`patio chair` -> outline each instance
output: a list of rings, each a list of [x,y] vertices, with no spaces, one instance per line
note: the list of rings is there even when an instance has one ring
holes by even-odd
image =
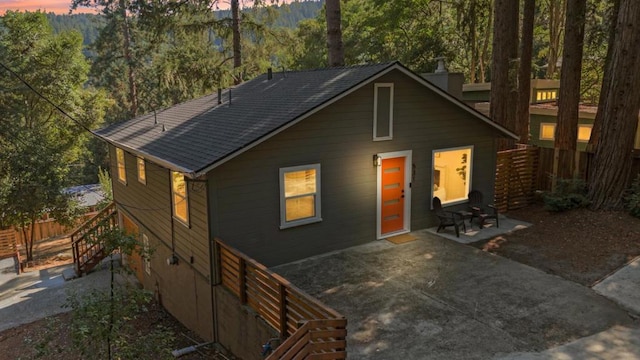
[[[459,237],[460,231],[460,226],[462,226],[464,232],[466,232],[466,227],[463,216],[457,212],[447,211],[443,210],[441,201],[438,197],[434,197],[432,201],[433,208],[435,213],[439,220],[439,224],[436,232],[439,232],[447,227],[453,226],[455,230],[456,236]]]
[[[470,224],[473,228],[473,220],[477,218],[481,230],[484,226],[486,220],[494,219],[497,227],[499,228],[499,213],[497,208],[491,204],[484,204],[483,195],[480,191],[476,190],[472,190],[468,195],[469,207],[471,214]],[[485,205],[488,210],[485,210]]]

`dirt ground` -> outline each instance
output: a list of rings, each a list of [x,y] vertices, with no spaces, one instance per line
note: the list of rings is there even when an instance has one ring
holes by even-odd
[[[472,245],[482,249],[529,265],[587,286],[593,284],[640,255],[640,219],[634,218],[622,212],[596,212],[580,209],[562,213],[551,213],[543,209],[542,205],[536,205],[510,212],[506,216],[532,223],[531,227]],[[81,359],[79,355],[70,352],[71,345],[68,327],[70,314],[62,314],[49,319],[45,319],[0,333],[0,352],[2,359],[35,359],[45,357],[49,360],[64,359]],[[29,271],[72,262],[69,238],[62,238],[40,242],[35,249],[36,261],[24,270]],[[159,323],[171,328],[176,338],[174,349],[179,349],[194,344],[189,338],[200,341],[177,321],[161,308],[155,306],[147,316],[139,320],[142,326],[151,326]],[[194,353],[180,359],[226,359],[213,349],[204,349],[199,353]],[[170,354],[150,354],[148,359],[156,359]]]
[[[475,246],[482,249],[540,269],[546,272],[558,275],[572,281],[588,286],[592,285],[640,255],[640,219],[631,216],[624,212],[616,211],[595,212],[583,208],[561,213],[552,213],[545,210],[541,203],[510,212],[506,216],[531,223],[531,227],[513,232],[490,240],[473,244]]]

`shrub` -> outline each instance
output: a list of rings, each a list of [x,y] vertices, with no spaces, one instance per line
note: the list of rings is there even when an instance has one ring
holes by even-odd
[[[625,199],[626,208],[632,216],[640,218],[640,172],[636,177],[631,186],[628,190]]]
[[[551,193],[547,193],[543,195],[546,210],[554,212],[561,212],[577,208],[588,206],[590,202],[587,198],[587,187],[585,181],[578,179],[558,179],[557,182],[555,191]]]

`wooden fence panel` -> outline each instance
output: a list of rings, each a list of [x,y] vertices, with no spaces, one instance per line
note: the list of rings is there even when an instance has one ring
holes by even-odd
[[[534,147],[522,147],[522,148],[498,152],[497,156],[495,185],[494,203],[500,212],[505,212],[527,206],[533,202],[536,188],[536,183],[538,164],[538,148]]]

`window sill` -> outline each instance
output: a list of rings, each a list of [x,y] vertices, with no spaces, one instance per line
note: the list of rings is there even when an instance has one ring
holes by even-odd
[[[174,215],[173,218],[176,221],[186,227],[190,229],[191,228],[189,222],[179,218]]]
[[[309,224],[320,222],[322,221],[322,218],[317,217],[319,218],[311,218],[294,221],[283,224],[280,225],[280,229],[283,230],[289,228],[291,228]]]

